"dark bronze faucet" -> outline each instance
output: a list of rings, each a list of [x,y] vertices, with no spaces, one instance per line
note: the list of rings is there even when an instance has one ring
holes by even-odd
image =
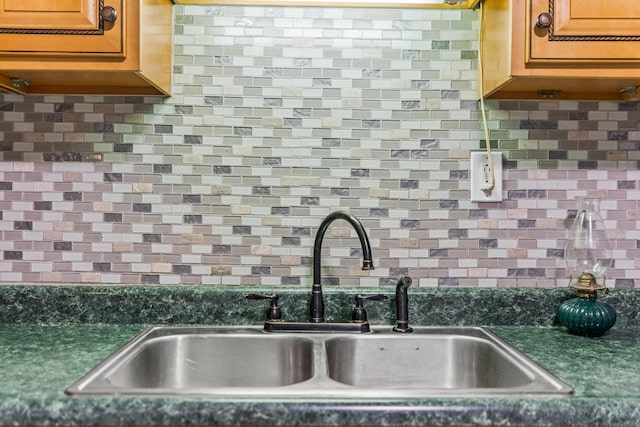
[[[308,322],[285,322],[282,318],[282,312],[278,306],[279,295],[266,295],[250,294],[245,297],[251,300],[270,300],[270,306],[266,312],[266,320],[264,326],[265,332],[346,332],[365,333],[371,331],[364,304],[367,300],[384,301],[389,298],[384,294],[370,295],[355,295],[355,306],[352,311],[352,321],[348,323],[325,322],[321,274],[321,257],[323,238],[328,228],[335,220],[340,219],[347,221],[355,230],[362,246],[363,270],[370,270],[374,268],[369,240],[364,228],[360,221],[350,213],[343,211],[335,211],[330,214],[321,222],[315,238],[313,253],[313,280]],[[414,331],[409,325],[408,298],[407,289],[412,285],[412,278],[405,276],[398,280],[396,288],[396,316],[397,324],[392,330],[401,333],[409,333]]]
[[[308,322],[287,322],[282,320],[282,313],[278,305],[278,295],[264,295],[250,294],[245,297],[251,300],[270,300],[270,306],[267,310],[267,319],[264,326],[265,332],[340,332],[363,333],[370,332],[370,327],[364,305],[365,300],[383,301],[389,298],[385,295],[380,294],[371,296],[361,295],[355,295],[355,306],[352,313],[352,321],[339,323],[331,322],[325,322],[324,313],[324,301],[322,292],[320,259],[323,239],[326,231],[332,222],[338,219],[343,219],[353,226],[358,236],[362,247],[363,263],[362,270],[370,270],[374,269],[368,237],[361,222],[352,214],[342,211],[337,211],[328,215],[322,222],[316,235],[313,254],[313,281],[310,305],[310,314]]]
[[[362,223],[353,215],[344,211],[336,211],[329,214],[322,222],[316,235],[313,253],[313,279],[312,292],[310,306],[310,314],[309,321],[313,323],[320,323],[325,321],[324,314],[324,301],[322,292],[321,273],[321,252],[324,235],[328,228],[335,220],[340,219],[347,221],[355,230],[361,243],[362,249],[363,263],[362,270],[374,270],[369,240]]]

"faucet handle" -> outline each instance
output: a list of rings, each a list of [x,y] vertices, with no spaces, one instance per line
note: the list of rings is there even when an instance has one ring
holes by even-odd
[[[364,300],[383,301],[388,299],[387,295],[379,294],[367,296],[359,294],[354,297],[356,304],[352,312],[352,321],[356,323],[364,323],[368,321],[367,313],[364,307]]]
[[[270,306],[266,311],[266,315],[267,321],[282,321],[282,312],[278,305],[279,295],[276,294],[270,295],[249,294],[244,297],[248,300],[269,300]]]

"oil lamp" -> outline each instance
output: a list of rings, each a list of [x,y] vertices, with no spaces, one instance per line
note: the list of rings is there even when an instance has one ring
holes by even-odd
[[[612,327],[616,320],[616,311],[609,305],[597,300],[598,291],[608,291],[605,285],[606,273],[612,262],[612,251],[600,213],[600,198],[578,197],[577,202],[577,209],[576,216],[569,230],[568,238],[564,248],[564,258],[570,278],[570,287],[576,290],[577,296],[561,304],[557,312],[558,319],[571,333],[587,336],[600,336]]]

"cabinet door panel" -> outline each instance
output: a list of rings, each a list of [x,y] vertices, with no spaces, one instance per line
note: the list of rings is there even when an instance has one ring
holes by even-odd
[[[99,31],[98,13],[99,9],[97,1],[65,0],[48,1],[34,0],[5,0],[0,3],[0,28],[13,29],[24,32],[69,30],[74,31]]]
[[[61,55],[76,54],[96,54],[124,56],[123,17],[125,13],[123,0],[0,0],[0,53],[21,55],[28,54]],[[104,6],[115,7],[119,18],[113,23],[103,21],[100,12]]]
[[[570,11],[572,17],[576,19],[602,19],[606,21],[614,19],[619,19],[623,20],[640,18],[640,2],[632,1],[617,3],[613,3],[609,0],[571,0],[568,2],[553,2],[557,4],[556,8],[566,11]]]
[[[616,61],[623,63],[640,62],[640,2],[634,1],[624,2],[624,5],[608,0],[527,0],[529,4],[527,18],[527,32],[530,41],[527,62],[531,63],[551,61],[587,62]],[[552,25],[547,29],[538,28],[535,23],[540,13],[550,13],[552,17]]]

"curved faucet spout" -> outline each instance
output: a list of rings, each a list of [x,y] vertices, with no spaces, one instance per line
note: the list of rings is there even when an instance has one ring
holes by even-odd
[[[326,231],[333,221],[340,219],[347,221],[353,227],[357,234],[362,247],[363,264],[361,269],[366,270],[373,270],[374,268],[369,240],[364,227],[357,217],[345,211],[336,211],[329,214],[322,222],[316,235],[313,254],[313,281],[312,294],[310,306],[310,322],[317,323],[324,322],[324,304],[322,292],[321,275],[321,267],[320,263],[322,246],[323,239]]]

